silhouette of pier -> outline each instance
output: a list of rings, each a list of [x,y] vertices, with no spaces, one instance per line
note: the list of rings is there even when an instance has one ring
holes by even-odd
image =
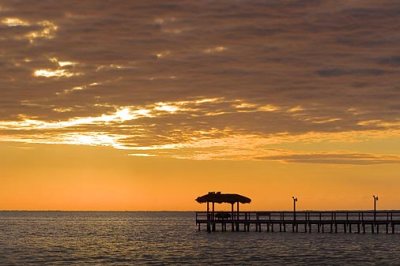
[[[309,233],[313,232],[324,233],[364,233],[368,232],[373,233],[389,233],[394,234],[396,231],[396,226],[400,224],[400,211],[386,210],[376,211],[298,211],[294,212],[290,211],[273,211],[235,212],[233,214],[230,212],[196,212],[196,224],[199,231],[204,228],[209,232],[221,231],[244,232],[253,231],[260,232],[264,231],[269,232],[300,232]]]
[[[291,232],[296,233],[300,232],[309,233],[315,232],[322,233],[356,233],[360,234],[371,233],[377,233],[396,234],[396,226],[400,224],[400,210],[376,210],[376,202],[378,197],[374,195],[374,210],[351,210],[323,211],[297,211],[296,206],[297,198],[293,197],[293,211],[239,211],[239,203],[251,203],[250,199],[241,195],[235,194],[223,194],[219,192],[211,192],[196,199],[199,203],[207,203],[207,211],[203,212],[196,212],[196,226],[200,232],[204,227],[208,232],[225,231],[240,232],[238,231],[246,232],[253,231],[260,232],[264,231],[269,232]],[[215,211],[214,203],[227,203],[231,204],[231,211]],[[236,210],[233,209],[236,204]]]

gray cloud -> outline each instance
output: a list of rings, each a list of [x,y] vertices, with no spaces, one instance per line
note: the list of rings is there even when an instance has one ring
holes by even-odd
[[[323,77],[337,77],[349,75],[358,76],[379,76],[385,74],[386,71],[385,71],[381,69],[344,69],[334,68],[332,69],[324,69],[317,71],[318,75],[322,76]]]
[[[398,16],[400,4],[395,0],[373,1],[245,1],[170,1],[164,4],[157,1],[21,1],[5,0],[0,4],[4,7],[0,13],[0,121],[21,121],[26,117],[47,122],[66,121],[80,117],[93,117],[110,114],[126,106],[143,107],[162,102],[192,101],[208,98],[223,98],[224,100],[193,107],[189,110],[126,121],[117,126],[111,123],[104,125],[82,125],[68,128],[68,132],[89,130],[98,132],[123,134],[131,144],[160,145],[189,139],[190,132],[230,129],[245,134],[264,135],[284,133],[293,134],[344,132],[374,130],[398,129],[400,92],[398,88],[400,77],[397,69],[400,38]],[[55,77],[33,76],[38,69],[66,76]],[[3,22],[8,18],[17,18],[26,24],[10,26]],[[246,109],[235,108],[236,100],[255,105]],[[257,109],[267,105],[277,106],[277,111],[267,112]],[[73,62],[77,64],[60,66],[53,58],[61,62]],[[133,127],[140,127],[144,131],[140,137]],[[381,123],[362,123],[378,119]],[[295,113],[289,110],[300,107]],[[58,29],[50,29],[53,23]],[[0,130],[0,134],[11,133]],[[32,131],[32,138],[38,132]]]
[[[287,162],[302,163],[308,163],[331,164],[343,164],[360,165],[383,164],[390,164],[394,163],[399,164],[400,162],[400,156],[379,156],[368,154],[296,154],[294,155],[272,156],[263,157],[257,158],[263,160],[274,160]]]
[[[400,66],[400,56],[391,56],[389,57],[385,57],[378,60],[378,62],[385,65],[395,66],[397,66],[395,67]]]

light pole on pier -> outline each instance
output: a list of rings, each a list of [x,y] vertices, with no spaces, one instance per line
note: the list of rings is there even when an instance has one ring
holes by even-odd
[[[294,220],[296,220],[296,203],[298,199],[296,198],[298,197],[292,196],[293,202],[293,206]]]
[[[376,221],[376,210],[377,206],[378,196],[377,195],[373,195],[374,203],[374,221]]]

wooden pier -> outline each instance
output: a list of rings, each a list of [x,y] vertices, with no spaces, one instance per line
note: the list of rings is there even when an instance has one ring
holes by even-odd
[[[200,232],[203,228],[209,232],[223,231],[242,232],[256,231],[257,232],[291,232],[296,233],[300,232],[309,233],[315,232],[320,233],[378,233],[395,234],[397,228],[400,223],[400,211],[396,210],[363,211],[359,210],[353,211],[260,211],[246,212],[242,211],[220,212],[196,212],[196,226]]]

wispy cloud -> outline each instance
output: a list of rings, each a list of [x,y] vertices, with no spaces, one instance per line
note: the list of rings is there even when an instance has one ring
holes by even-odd
[[[275,160],[290,163],[306,163],[329,164],[343,164],[360,165],[383,164],[390,164],[394,163],[399,164],[400,162],[400,156],[394,155],[382,155],[370,154],[348,153],[313,153],[311,154],[297,154],[285,155],[271,156],[261,157],[258,159],[267,160]]]

